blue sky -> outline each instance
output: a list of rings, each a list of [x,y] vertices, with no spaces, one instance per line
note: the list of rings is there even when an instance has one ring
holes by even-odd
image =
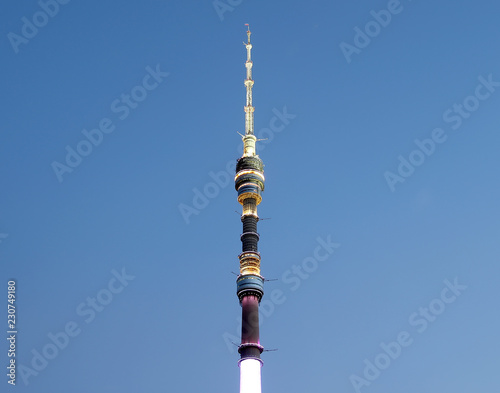
[[[251,25],[256,134],[263,139],[257,149],[265,164],[266,186],[259,212],[260,248],[263,274],[268,280],[262,307],[261,341],[266,348],[279,350],[264,354],[263,392],[302,392],[425,393],[489,391],[497,390],[498,352],[499,209],[500,75],[498,4],[492,1],[426,2],[415,0],[363,2],[229,0],[189,2],[174,1],[68,2],[31,1],[5,3],[1,12],[2,96],[2,136],[0,159],[3,199],[0,209],[0,292],[7,303],[7,280],[16,279],[17,330],[16,355],[18,392],[237,392],[239,384],[236,347],[240,309],[235,293],[241,226],[230,166],[241,153],[240,132],[244,131],[245,22]],[[8,341],[0,345],[0,364],[8,366]]]

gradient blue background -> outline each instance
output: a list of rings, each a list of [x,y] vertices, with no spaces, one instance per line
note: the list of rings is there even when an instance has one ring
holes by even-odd
[[[222,188],[187,224],[179,210],[179,204],[192,205],[194,193],[213,181],[208,172],[223,172],[227,162],[241,156],[239,132],[244,130],[245,25],[249,22],[252,29],[256,131],[268,126],[275,109],[297,115],[281,132],[261,144],[267,182],[259,216],[270,219],[259,223],[263,275],[276,281],[266,283],[267,295],[278,288],[287,299],[262,321],[261,338],[266,348],[280,350],[264,354],[263,392],[355,392],[348,377],[363,374],[364,359],[372,360],[381,350],[379,344],[395,340],[400,331],[408,331],[415,341],[361,393],[498,392],[500,318],[498,314],[499,244],[500,89],[493,93],[456,131],[441,118],[445,111],[474,93],[480,75],[500,81],[498,2],[489,1],[401,1],[402,11],[348,64],[339,46],[342,41],[353,44],[354,30],[373,19],[369,11],[387,8],[387,1],[244,1],[219,16],[211,1],[69,1],[16,55],[7,37],[8,32],[20,33],[23,17],[30,19],[40,8],[36,1],[4,2],[0,13],[2,69],[0,171],[3,198],[0,206],[1,320],[6,320],[7,279],[17,279],[18,335],[17,362],[30,367],[33,349],[40,351],[69,321],[77,322],[82,331],[26,386],[18,372],[17,386],[11,389],[3,372],[2,391],[35,392],[238,392],[239,378],[235,348],[223,341],[224,332],[237,336],[240,308],[234,291],[241,231],[236,193],[231,184]],[[66,145],[74,147],[82,138],[82,129],[94,128],[106,116],[117,126],[60,184],[50,164],[64,161]],[[446,131],[447,140],[392,193],[384,178],[384,171],[397,172],[399,154],[407,158],[415,148],[414,139],[426,139],[437,126]],[[157,66],[170,75],[123,121],[110,109],[111,103],[143,80],[146,66]],[[444,279],[455,280],[468,287],[422,334],[409,324],[408,317],[440,295]],[[136,277],[88,324],[75,312],[78,305],[108,286],[114,268]],[[319,236],[342,245],[294,290],[283,274],[313,254]],[[7,341],[0,344],[0,365],[7,366]]]

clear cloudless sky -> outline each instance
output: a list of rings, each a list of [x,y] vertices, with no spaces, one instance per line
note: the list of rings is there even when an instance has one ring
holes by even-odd
[[[268,280],[262,308],[261,341],[266,348],[279,350],[263,353],[262,392],[465,393],[498,391],[500,317],[498,297],[500,237],[499,186],[500,103],[499,4],[493,1],[262,1],[69,1],[56,7],[51,0],[4,1],[0,11],[1,38],[0,249],[1,391],[94,393],[179,392],[235,393],[239,388],[237,343],[241,310],[235,293],[242,224],[232,176],[225,168],[242,154],[239,134],[244,131],[245,23],[251,26],[256,134],[263,139],[257,149],[265,164],[266,186],[259,212],[260,247],[263,274]],[[16,279],[16,388],[7,385],[7,280]]]

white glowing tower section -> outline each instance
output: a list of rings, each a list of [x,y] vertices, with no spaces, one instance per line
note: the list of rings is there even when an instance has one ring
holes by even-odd
[[[240,361],[240,393],[261,393],[261,361],[256,359],[247,359]]]

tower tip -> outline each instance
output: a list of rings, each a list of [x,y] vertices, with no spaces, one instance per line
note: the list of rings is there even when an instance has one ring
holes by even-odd
[[[245,26],[247,26],[247,32],[248,40],[248,44],[250,44],[250,38],[251,32],[249,26],[249,24],[247,23],[245,23]]]

